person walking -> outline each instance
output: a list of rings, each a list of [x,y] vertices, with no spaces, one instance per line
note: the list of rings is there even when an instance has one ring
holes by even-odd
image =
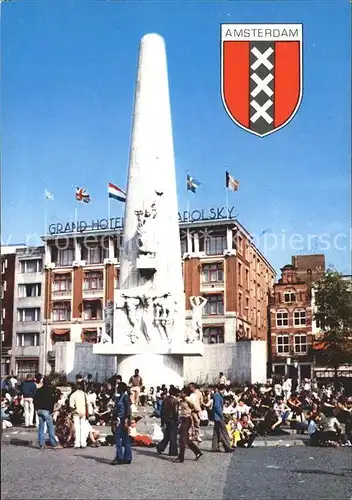
[[[130,439],[128,431],[131,420],[131,407],[130,396],[128,392],[128,388],[125,383],[121,382],[118,386],[115,400],[114,415],[116,422],[115,438],[116,446],[116,454],[115,458],[111,463],[111,465],[131,464],[132,460],[132,451]]]
[[[161,417],[164,424],[164,436],[162,440],[157,444],[156,449],[159,454],[163,453],[168,445],[169,443],[169,456],[178,456],[177,436],[178,420],[178,401],[177,397],[179,392],[175,387],[170,387],[169,394],[165,399],[163,403],[162,409],[162,413]]]
[[[231,447],[228,432],[225,424],[223,410],[224,403],[223,396],[225,392],[225,386],[221,384],[215,389],[212,399],[213,399],[213,409],[212,407],[214,422],[214,426],[212,442],[212,452],[218,452],[221,450],[219,448],[220,442],[222,443],[226,452],[231,452],[233,451]]]
[[[194,404],[190,398],[190,391],[189,387],[184,387],[181,392],[181,398],[179,407],[180,427],[179,452],[178,457],[173,461],[176,463],[184,463],[185,451],[187,445],[195,455],[195,460],[198,461],[203,455],[201,451],[197,445],[191,441],[189,434],[192,424],[192,412],[195,408]]]
[[[87,445],[87,424],[86,417],[88,413],[88,405],[87,396],[84,390],[85,386],[84,382],[82,379],[77,385],[76,389],[71,395],[69,399],[69,405],[73,412],[73,418],[75,433],[75,441],[74,448],[85,448]]]
[[[198,386],[194,383],[189,383],[190,393],[191,391],[190,397],[194,405],[194,409],[192,412],[192,430],[191,432],[192,436],[192,440],[199,443],[203,441],[200,436],[200,416],[202,408],[204,402],[203,400],[203,396]]]
[[[21,394],[23,398],[24,415],[25,423],[25,427],[32,427],[33,425],[35,411],[34,408],[34,404],[33,400],[36,393],[37,387],[33,378],[32,375],[28,374],[25,381],[22,385],[21,390]]]
[[[38,435],[39,447],[44,450],[45,446],[45,434],[44,427],[46,425],[49,436],[49,442],[52,448],[61,448],[56,438],[52,415],[53,413],[54,406],[57,401],[55,394],[54,388],[50,385],[50,381],[48,377],[43,377],[43,385],[37,389],[34,398],[34,407],[38,414],[39,420]]]

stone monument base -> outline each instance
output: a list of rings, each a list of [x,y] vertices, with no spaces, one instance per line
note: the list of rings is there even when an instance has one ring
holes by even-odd
[[[149,354],[140,354],[121,356],[117,356],[117,372],[121,375],[124,382],[128,383],[129,379],[134,373],[135,369],[139,369],[143,382],[148,391],[151,386],[155,388],[164,384],[169,387],[172,384],[181,388],[183,387],[183,355],[164,355],[148,353]]]
[[[125,355],[144,354],[149,356],[153,354],[160,355],[167,355],[198,356],[202,356],[204,352],[204,344],[198,341],[193,343],[185,343],[187,342],[169,344],[164,342],[149,344],[140,344],[98,343],[93,345],[93,353],[99,355],[115,355],[119,356]]]

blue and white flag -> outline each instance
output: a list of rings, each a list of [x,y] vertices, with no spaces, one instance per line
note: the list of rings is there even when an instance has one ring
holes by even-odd
[[[201,185],[201,183],[193,177],[188,174],[187,175],[187,190],[191,191],[194,193],[195,193],[197,188]]]

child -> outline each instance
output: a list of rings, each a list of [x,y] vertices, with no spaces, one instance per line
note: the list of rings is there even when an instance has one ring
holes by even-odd
[[[207,426],[209,423],[208,411],[204,405],[202,405],[202,408],[200,412],[200,426]]]
[[[145,434],[139,434],[137,430],[137,422],[143,417],[135,417],[137,418],[131,420],[129,428],[129,435],[131,440],[131,444],[136,446],[147,447],[154,447],[155,445],[152,440],[150,436]]]

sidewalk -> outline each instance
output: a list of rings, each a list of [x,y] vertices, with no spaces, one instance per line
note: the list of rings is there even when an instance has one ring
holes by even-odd
[[[258,436],[255,440],[254,447],[287,447],[308,445],[310,438],[306,435],[297,435],[296,432],[290,429],[286,429],[279,434],[271,436]],[[25,446],[34,447],[38,446],[37,429],[27,429],[23,427],[13,427],[13,428],[2,430],[1,439],[2,444],[17,446]],[[152,434],[153,424],[160,422],[156,419],[148,419],[147,423],[144,418],[138,425],[139,432]],[[213,430],[212,426],[201,428],[202,438],[204,442],[211,441]],[[99,430],[100,434],[100,439],[104,441],[106,436],[110,433],[110,426],[93,426],[94,430]]]

